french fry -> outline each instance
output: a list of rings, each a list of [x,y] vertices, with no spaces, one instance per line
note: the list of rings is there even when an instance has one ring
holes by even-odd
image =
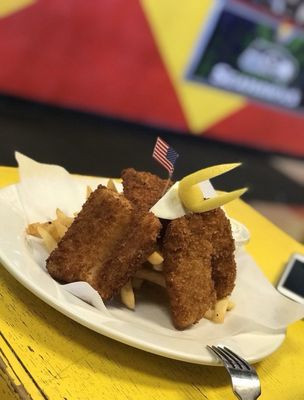
[[[235,306],[235,303],[233,301],[229,300],[228,301],[227,311],[231,311]]]
[[[59,241],[60,238],[55,227],[53,222],[49,221],[51,222],[41,223],[34,223],[27,226],[26,233],[28,234],[36,237],[41,238],[38,228],[42,228],[48,232],[56,241]]]
[[[58,208],[56,210],[56,214],[57,218],[60,222],[62,224],[68,228],[72,223],[74,219],[71,217],[69,217],[63,212]]]
[[[50,253],[57,247],[57,243],[53,236],[44,228],[42,226],[38,226],[37,229],[39,234],[42,239],[45,246]]]
[[[58,220],[55,220],[53,223],[55,227],[58,237],[58,241],[62,239],[62,238],[65,234],[68,228],[64,225]]]
[[[210,310],[207,310],[204,316],[204,318],[205,318],[212,321],[214,317],[214,310],[212,309],[208,309]]]
[[[163,263],[156,265],[152,265],[152,266],[154,270],[159,272],[163,271]]]
[[[218,323],[223,323],[227,309],[229,301],[230,300],[226,297],[216,302],[214,312],[213,322]]]
[[[226,312],[231,310],[235,307],[235,303],[231,301],[228,297],[226,297],[216,302],[215,307],[214,309],[210,309],[205,313],[204,318],[208,319],[216,323],[220,323],[224,322],[224,317],[225,319]]]
[[[37,228],[39,225],[39,223],[31,223],[33,224],[29,224],[26,229],[26,233],[29,235],[38,237],[39,235]]]
[[[163,263],[164,259],[160,253],[156,251],[155,251],[148,257],[147,261],[153,265],[159,265]]]
[[[58,243],[60,239],[61,239],[59,234],[56,228],[55,221],[57,220],[53,221],[50,224],[44,228],[54,239],[54,240]]]
[[[86,199],[88,199],[90,195],[93,191],[91,187],[88,185],[86,188]]]
[[[50,222],[41,223],[37,222],[38,223],[33,223],[28,225],[26,229],[26,233],[29,235],[37,237],[41,238],[40,237],[37,227],[40,226],[46,229],[48,229],[48,225],[49,225],[52,223]]]
[[[59,209],[57,209],[56,212],[57,219],[56,220],[43,223],[37,223],[29,224],[26,229],[26,233],[28,234],[42,239],[45,246],[50,253],[57,245],[57,244],[62,238],[73,221],[73,218],[67,216]]]
[[[117,192],[117,190],[114,182],[113,179],[109,179],[107,183],[107,188],[112,190],[116,192]]]
[[[166,287],[164,276],[160,273],[152,270],[147,270],[143,269],[136,272],[135,277],[138,278],[151,282],[163,287]]]
[[[130,309],[134,310],[135,308],[135,298],[131,281],[130,279],[121,289],[120,292],[120,296],[123,304],[125,305]]]

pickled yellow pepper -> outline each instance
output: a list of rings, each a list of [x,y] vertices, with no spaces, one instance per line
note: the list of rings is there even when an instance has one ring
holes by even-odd
[[[185,177],[179,182],[178,193],[180,198],[184,206],[189,210],[195,212],[205,212],[221,206],[239,197],[247,191],[247,187],[219,195],[213,198],[205,199],[201,190],[198,185],[201,182],[207,180],[225,173],[241,165],[240,163],[232,163],[230,164],[224,164],[210,167],[200,170]]]

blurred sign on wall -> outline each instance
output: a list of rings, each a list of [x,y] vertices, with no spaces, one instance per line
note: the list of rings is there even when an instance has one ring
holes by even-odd
[[[304,4],[301,0],[190,0],[186,2],[145,0],[128,2],[113,0],[14,0],[6,3],[6,9],[0,10],[0,92],[62,106],[170,128],[261,148],[300,155],[304,155]]]
[[[186,77],[197,82],[240,94],[247,97],[276,106],[280,106],[286,109],[303,111],[304,99],[304,32],[300,29],[288,22],[282,22],[278,19],[248,5],[232,2],[219,2],[218,6],[212,12],[201,37]]]

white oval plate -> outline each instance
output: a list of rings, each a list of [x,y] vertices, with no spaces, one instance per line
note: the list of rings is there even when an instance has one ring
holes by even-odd
[[[206,348],[206,344],[225,344],[251,362],[259,361],[274,352],[283,342],[285,335],[284,331],[260,332],[254,331],[243,333],[241,327],[238,334],[228,335],[220,335],[221,327],[206,320],[203,320],[192,328],[185,331],[176,331],[172,325],[165,300],[160,300],[159,292],[157,296],[153,296],[154,288],[147,290],[148,295],[141,297],[137,303],[135,312],[128,310],[118,304],[113,304],[108,307],[112,317],[107,317],[101,314],[98,310],[64,290],[61,285],[54,281],[46,271],[42,269],[34,259],[25,237],[25,221],[15,184],[0,191],[0,260],[3,265],[18,281],[35,295],[60,312],[81,324],[101,334],[139,349],[170,358],[195,363],[209,365],[219,365],[215,359]],[[227,318],[233,322],[233,311]]]

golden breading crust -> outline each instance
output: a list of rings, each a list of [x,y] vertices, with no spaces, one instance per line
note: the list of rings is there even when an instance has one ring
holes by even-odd
[[[230,224],[223,211],[219,208],[208,212],[198,214],[191,214],[170,222],[165,235],[163,248],[164,256],[164,272],[167,285],[174,325],[181,330],[201,319],[209,307],[214,304],[216,299],[220,299],[230,294],[233,289],[236,275],[236,266],[234,256],[235,249]]]
[[[201,219],[201,227],[205,238],[209,240],[213,247],[211,264],[212,262],[212,275],[218,300],[231,294],[234,287],[236,276],[236,266],[234,254],[235,248],[235,244],[232,235],[230,222],[221,208],[219,208],[196,215],[198,215],[197,220]]]
[[[175,327],[179,329],[184,329],[201,319],[209,308],[214,305],[216,298],[212,276],[211,262],[212,246],[196,228],[192,223],[197,221],[196,214],[189,217],[184,217],[174,220],[169,224],[165,234],[163,245],[164,265],[164,274],[170,303],[172,318]]]
[[[164,180],[155,175],[148,172],[139,172],[132,168],[122,170],[121,176],[123,181],[124,194],[136,208],[146,211],[149,211],[152,206],[160,199],[167,183],[167,180]],[[168,188],[172,185],[171,180]]]
[[[138,213],[124,196],[117,193],[100,185],[91,195],[57,247],[51,254],[47,261],[47,268],[51,276],[56,279],[64,282],[85,281],[91,284],[100,294],[104,300],[110,299],[128,280],[141,266],[154,249],[161,225],[158,219],[152,213]]]
[[[125,284],[147,260],[147,259],[156,249],[157,238],[159,234],[161,226],[159,219],[151,213],[140,213],[134,211],[131,222],[126,230],[125,234],[117,243],[112,255],[107,261],[98,279],[98,287],[101,294],[102,298],[109,299],[121,289]]]

